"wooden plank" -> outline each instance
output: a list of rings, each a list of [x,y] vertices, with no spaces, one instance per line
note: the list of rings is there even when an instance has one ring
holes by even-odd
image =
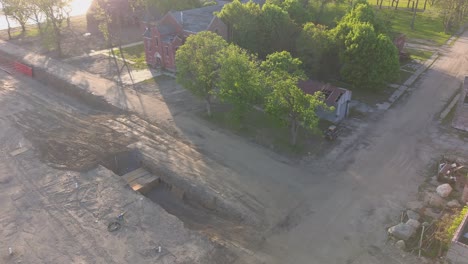
[[[129,184],[135,182],[140,182],[144,180],[142,179],[145,179],[149,176],[147,175],[152,175],[148,172],[144,173],[146,174],[140,174],[136,175],[139,177],[134,176],[136,177],[128,178],[130,179],[126,182]]]
[[[139,184],[134,182],[134,183],[128,185],[135,191],[139,191],[142,187],[143,189],[143,186]]]
[[[151,177],[141,178],[139,178],[139,183],[142,185],[144,185],[152,183],[153,181],[157,181],[158,179],[159,178],[153,175],[149,176]]]
[[[129,183],[140,177],[141,177],[149,173],[149,172],[142,168],[140,168],[136,170],[126,174],[122,176],[125,180]]]
[[[158,177],[151,174],[149,176],[145,177],[141,177],[129,183],[129,185],[134,191],[138,191],[144,194],[145,193],[149,191],[159,184],[159,177]]]
[[[11,156],[16,156],[25,152],[29,150],[28,148],[24,147],[20,148],[19,148],[11,152],[10,153]]]

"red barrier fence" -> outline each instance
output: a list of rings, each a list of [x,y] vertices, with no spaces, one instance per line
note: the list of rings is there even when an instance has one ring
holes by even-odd
[[[18,72],[22,73],[28,76],[32,77],[33,74],[32,67],[26,65],[15,61],[14,64],[14,69]]]
[[[14,72],[18,72],[26,75],[32,77],[33,75],[33,71],[32,67],[29,66],[24,64],[17,61],[11,61],[4,58],[0,57],[0,70],[6,71],[7,72],[11,74]]]

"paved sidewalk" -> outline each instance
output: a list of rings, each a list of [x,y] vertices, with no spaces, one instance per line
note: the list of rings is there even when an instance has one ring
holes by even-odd
[[[128,85],[136,84],[162,75],[163,74],[162,72],[158,70],[149,69],[146,69],[142,70],[132,70],[131,73],[131,77],[130,74],[126,71],[125,70],[121,77],[122,81],[123,84]],[[114,78],[117,82],[118,77],[114,77]]]
[[[31,52],[25,49],[0,39],[0,57],[2,53],[14,57],[36,69],[40,69],[46,72],[50,75],[69,83],[85,93],[99,97],[109,104],[120,109],[136,113],[145,118],[150,120],[164,123],[172,120],[172,115],[166,104],[162,101],[154,97],[139,93],[131,89],[120,87],[114,82],[79,69],[64,62]]]
[[[62,61],[69,61],[82,58],[89,57],[97,55],[104,55],[108,56],[110,52],[110,49],[102,49],[104,50],[93,51],[87,54],[85,54],[78,56],[67,58]],[[140,42],[136,42],[121,46],[124,48],[136,46],[144,43],[141,40]]]
[[[386,110],[392,106],[406,91],[419,77],[422,73],[426,71],[437,59],[439,57],[439,53],[435,52],[431,57],[431,58],[424,62],[415,73],[406,80],[404,84],[400,85],[394,93],[389,97],[387,102],[377,104],[378,109],[382,110]]]
[[[450,46],[465,30],[468,25],[467,23],[460,28],[458,32],[450,37],[443,46],[439,47],[434,47],[420,44],[410,43],[406,43],[406,47],[410,48],[427,50],[434,51],[434,54],[419,67],[414,74],[407,79],[404,84],[398,87],[396,91],[390,96],[387,102],[377,104],[377,108],[381,110],[386,110],[392,106],[407,90],[420,76],[423,73],[439,58],[439,54],[441,50]]]

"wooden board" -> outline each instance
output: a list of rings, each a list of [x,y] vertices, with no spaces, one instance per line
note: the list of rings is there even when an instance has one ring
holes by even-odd
[[[149,172],[142,168],[140,168],[138,169],[133,171],[126,174],[122,176],[128,183],[134,181],[134,180],[143,176],[147,174],[151,174]]]
[[[16,156],[25,152],[29,150],[28,148],[24,147],[17,149],[11,152],[10,153],[11,156]]]
[[[149,191],[153,188],[158,184],[159,184],[159,177],[158,177],[154,175],[142,168],[140,168],[136,170],[122,176],[126,181],[127,183],[134,191],[138,191],[142,193],[145,193]]]

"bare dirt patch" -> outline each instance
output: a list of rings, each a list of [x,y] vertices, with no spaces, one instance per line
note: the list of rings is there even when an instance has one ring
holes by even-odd
[[[49,111],[31,112],[17,113],[13,118],[16,124],[30,141],[37,146],[42,160],[52,166],[57,168],[80,171],[85,171],[95,166],[107,156],[126,150],[126,146],[135,141],[134,137],[121,134],[101,124],[103,122],[107,120],[110,116],[93,116],[81,118],[74,117],[73,115]]]

